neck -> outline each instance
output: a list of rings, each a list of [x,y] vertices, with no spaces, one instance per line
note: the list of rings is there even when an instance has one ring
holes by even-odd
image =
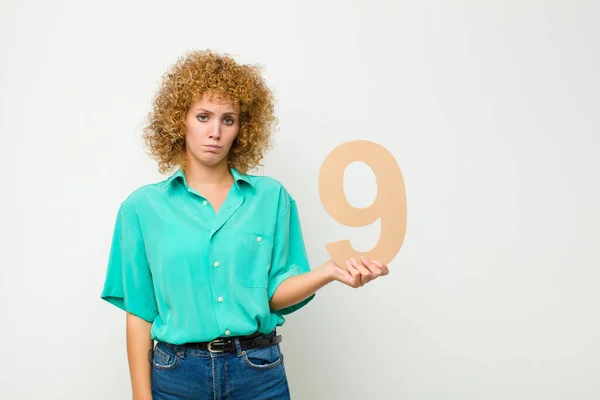
[[[214,166],[207,166],[203,165],[190,158],[184,169],[184,173],[188,184],[193,187],[212,186],[230,186],[233,182],[233,176],[232,176],[226,161]]]

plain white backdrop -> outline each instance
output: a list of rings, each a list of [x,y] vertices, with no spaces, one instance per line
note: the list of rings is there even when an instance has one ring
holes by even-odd
[[[377,241],[378,225],[350,229],[332,220],[323,209],[318,196],[318,172],[325,157],[337,144],[363,138],[384,145],[397,159],[405,179],[408,202],[407,235],[399,255],[390,263],[391,275],[356,291],[337,283],[324,288],[310,305],[287,319],[282,347],[294,399],[600,399],[599,245],[600,239],[600,3],[596,1],[224,1],[2,1],[0,5],[0,193],[0,399],[130,399],[123,312],[100,300],[113,225],[120,202],[138,186],[164,179],[142,149],[141,129],[160,76],[186,49],[211,49],[232,54],[242,63],[259,63],[278,100],[279,133],[261,171],[280,180],[298,201],[309,255],[315,268],[327,259],[325,242],[349,238],[358,249],[368,249]],[[354,206],[367,206],[377,194],[373,173],[363,164],[351,164],[345,177],[347,195]]]

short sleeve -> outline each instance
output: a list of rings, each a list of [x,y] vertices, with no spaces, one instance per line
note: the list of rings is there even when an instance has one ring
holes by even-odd
[[[269,273],[268,295],[270,300],[281,283],[289,277],[309,272],[310,266],[305,247],[299,215],[296,203],[292,198],[278,218],[275,229],[273,254],[271,266]],[[289,314],[301,308],[310,302],[316,296],[313,293],[311,296],[296,304],[277,311],[274,313],[281,315]]]
[[[137,215],[132,208],[123,203],[119,210],[115,224],[104,286],[101,296],[102,299],[149,322],[153,322],[158,314],[153,285],[152,277],[147,260],[144,242]]]

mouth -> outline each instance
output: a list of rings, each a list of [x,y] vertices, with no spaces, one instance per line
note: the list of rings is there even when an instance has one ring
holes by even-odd
[[[210,150],[217,150],[221,149],[221,146],[215,145],[205,145],[204,147]]]

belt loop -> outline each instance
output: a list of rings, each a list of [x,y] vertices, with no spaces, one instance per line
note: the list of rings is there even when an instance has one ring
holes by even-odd
[[[183,346],[177,346],[176,349],[176,356],[180,358],[180,359],[184,359],[187,349]]]
[[[233,338],[233,342],[235,343],[236,348],[238,357],[240,357],[244,355],[246,353],[242,350],[240,342],[238,338]]]

